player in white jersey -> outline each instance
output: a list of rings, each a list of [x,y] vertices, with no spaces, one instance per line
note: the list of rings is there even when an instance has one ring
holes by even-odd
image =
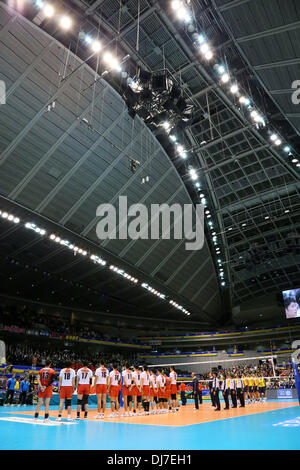
[[[64,400],[68,411],[68,420],[71,420],[71,406],[72,398],[75,388],[75,379],[76,373],[71,367],[71,362],[68,361],[65,368],[60,371],[59,378],[59,397],[60,399],[58,413],[58,421],[61,421],[62,411]]]
[[[134,405],[134,411],[137,415],[141,415],[142,414],[141,409],[141,404],[142,400],[141,393],[141,372],[138,367],[138,365],[134,366],[134,371],[132,375],[133,386],[131,391],[132,393]]]
[[[95,391],[97,398],[97,405],[98,413],[95,418],[98,419],[103,419],[105,414],[106,406],[106,398],[109,376],[109,371],[105,366],[103,361],[100,362],[100,367],[96,369],[94,376],[95,376]]]
[[[167,401],[165,397],[166,384],[166,380],[164,375],[162,374],[162,370],[158,368],[158,373],[157,377],[156,382],[158,389],[158,409],[159,407],[158,413],[165,413],[168,411],[167,408]]]
[[[170,372],[169,376],[171,388],[171,392],[172,406],[173,411],[177,411],[179,410],[179,406],[177,398],[177,374],[174,369],[174,367],[170,367]]]
[[[157,402],[157,395],[158,391],[156,381],[157,378],[153,370],[151,370],[150,373],[150,414],[156,414],[156,407],[154,404],[154,400],[156,404]]]
[[[150,403],[149,403],[150,383],[150,376],[147,365],[142,366],[143,371],[141,375],[141,388],[143,405],[145,414],[149,414],[149,407]]]
[[[77,418],[75,419],[80,419],[80,411],[82,406],[84,410],[84,419],[87,419],[88,413],[88,400],[90,392],[90,386],[92,382],[93,373],[91,369],[90,370],[86,365],[77,371]]]
[[[124,407],[125,411],[123,417],[133,416],[132,409],[132,373],[130,369],[129,368],[129,364],[125,363],[125,368],[122,373],[123,383],[123,387],[122,391],[123,393]]]
[[[110,372],[109,377],[108,390],[110,398],[111,404],[111,414],[107,417],[115,417],[119,415],[118,410],[119,412],[119,402],[118,398],[119,394],[121,378],[121,375],[117,369],[117,364],[113,364],[113,370]]]

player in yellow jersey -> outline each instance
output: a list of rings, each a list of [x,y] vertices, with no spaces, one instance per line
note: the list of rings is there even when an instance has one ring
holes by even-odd
[[[258,376],[256,373],[253,378],[253,390],[254,402],[259,402],[259,398],[258,385]]]
[[[250,377],[248,377],[248,391],[250,404],[252,402],[254,402],[254,392],[253,388],[254,386],[254,382],[253,375]]]
[[[258,380],[259,391],[260,397],[260,401],[263,402],[266,400],[265,395],[266,389],[266,385],[265,380],[263,376],[261,376]]]
[[[242,374],[242,377],[243,387],[245,395],[245,399],[246,399],[248,404],[252,403],[250,401],[249,389],[248,380],[245,375],[246,374]]]

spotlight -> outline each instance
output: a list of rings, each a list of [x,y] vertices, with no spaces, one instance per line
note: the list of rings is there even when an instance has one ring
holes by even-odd
[[[3,212],[2,215],[2,216],[4,219],[8,218],[8,213],[7,212]]]
[[[205,41],[205,39],[203,35],[201,33],[198,37],[198,40],[200,44],[203,44]]]
[[[63,29],[67,30],[71,27],[72,23],[69,17],[65,16],[63,16],[60,21],[60,24]]]
[[[285,146],[284,149],[285,152],[288,153],[291,151],[291,147],[287,146]]]
[[[250,100],[246,97],[245,96],[241,96],[239,99],[239,101],[241,104],[248,105],[250,104]]]
[[[92,43],[92,39],[89,35],[85,35],[84,39],[87,44],[91,44]]]
[[[221,80],[223,83],[227,83],[229,80],[230,79],[229,74],[225,73],[221,76]]]
[[[113,58],[111,53],[107,52],[106,52],[103,57],[104,62],[109,63],[110,63]]]
[[[270,138],[271,140],[275,142],[278,138],[279,137],[275,134],[272,134]]]
[[[239,89],[238,91],[238,86],[235,84],[234,86],[233,84],[230,90],[232,94],[234,94],[238,93]]]
[[[183,20],[186,22],[190,22],[191,18],[187,9],[181,6],[177,9],[176,14],[178,18],[178,19]]]
[[[225,73],[225,67],[222,65],[218,65],[220,66],[217,66],[218,73],[222,75]]]
[[[211,50],[209,50],[205,55],[205,59],[207,60],[211,60],[213,56],[213,54]]]
[[[280,139],[276,139],[278,140],[275,140],[275,145],[277,146],[281,145],[282,141]]]
[[[173,0],[172,5],[171,3],[172,9],[177,10],[180,8],[181,4],[182,3],[178,0]]]
[[[54,14],[54,9],[51,5],[47,4],[44,8],[44,12],[45,16],[49,18],[53,16]]]
[[[16,222],[16,224],[20,222],[20,219],[17,217],[16,216],[13,220],[15,224]]]
[[[100,42],[98,41],[93,41],[92,45],[91,47],[93,52],[97,53],[101,50],[101,46],[102,47]]]
[[[207,44],[206,42],[202,44],[200,48],[200,51],[204,54],[209,51],[209,47],[208,42]]]

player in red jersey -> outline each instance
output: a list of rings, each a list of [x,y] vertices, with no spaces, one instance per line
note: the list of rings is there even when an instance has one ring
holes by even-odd
[[[171,397],[172,401],[173,411],[178,411],[179,409],[179,404],[177,398],[177,374],[175,371],[174,367],[170,367],[170,375],[169,375],[171,390]]]
[[[47,421],[49,418],[49,408],[50,400],[52,396],[52,384],[55,379],[55,371],[51,367],[51,361],[47,359],[46,363],[46,367],[40,370],[37,377],[38,383],[38,403],[35,412],[35,418],[37,421],[41,405],[45,399],[45,414],[44,421]]]
[[[145,414],[149,414],[149,409],[150,405],[149,401],[150,387],[150,376],[147,365],[142,366],[143,371],[141,375],[141,387],[143,406]]]
[[[156,399],[157,397],[158,392],[156,380],[157,378],[153,370],[150,370],[150,414],[156,414],[156,407],[153,402],[157,403]]]
[[[137,366],[138,365],[134,366],[134,371],[132,375],[133,385],[132,389],[132,393],[134,405],[134,411],[137,415],[141,415],[142,414],[141,409],[141,403],[142,399],[141,394],[141,372]]]
[[[166,381],[161,369],[158,369],[158,375],[156,381],[156,382],[158,389],[158,413],[163,413],[167,412],[166,406],[165,389]]]
[[[167,410],[168,408],[170,412],[172,410],[171,401],[171,385],[170,380],[166,372],[164,372],[165,381],[166,381],[165,393],[165,397],[167,405]]]
[[[66,367],[60,371],[59,378],[59,394],[60,400],[58,414],[58,420],[61,421],[62,411],[64,400],[68,411],[68,420],[71,420],[71,406],[72,398],[75,388],[75,379],[76,375],[75,371],[71,367],[71,361],[66,361]]]
[[[111,412],[109,416],[107,417],[117,417],[119,413],[118,414],[119,406],[119,399],[118,401],[120,387],[121,383],[121,375],[117,369],[117,364],[113,364],[113,370],[111,371],[109,375],[109,379],[108,390],[111,403]]]
[[[75,419],[80,419],[80,413],[82,405],[84,409],[84,419],[87,419],[88,415],[88,400],[90,392],[90,386],[92,381],[93,373],[88,367],[84,366],[77,371],[77,418]]]
[[[103,361],[100,362],[100,367],[96,369],[95,374],[95,391],[97,398],[97,405],[98,413],[95,418],[98,419],[103,419],[105,414],[106,406],[106,397],[108,385],[109,375],[109,371],[105,366]]]
[[[124,371],[122,372],[123,384],[123,395],[124,407],[125,411],[123,417],[133,416],[132,409],[132,373],[130,369],[129,368],[129,364],[127,363],[126,362]]]

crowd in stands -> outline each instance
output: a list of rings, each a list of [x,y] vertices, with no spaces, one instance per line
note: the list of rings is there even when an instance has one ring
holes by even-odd
[[[25,329],[27,334],[35,335],[50,336],[54,334],[58,335],[83,337],[89,339],[95,339],[114,342],[127,342],[135,344],[141,344],[141,342],[134,338],[122,338],[118,336],[114,336],[104,331],[102,325],[88,325],[81,322],[77,321],[72,324],[64,318],[43,313],[41,313],[26,306],[21,307],[13,306],[0,306],[1,317],[0,326],[0,330],[8,327]]]
[[[47,358],[51,358],[52,363],[52,367],[60,369],[64,367],[67,360],[72,361],[72,367],[76,370],[85,365],[89,366],[93,371],[97,367],[101,358],[105,360],[107,367],[112,367],[113,362],[117,364],[119,368],[122,368],[127,360],[133,363],[137,361],[136,355],[132,353],[125,354],[121,354],[118,352],[96,352],[91,348],[86,348],[82,351],[76,351],[72,348],[65,348],[49,347],[46,349],[42,347],[36,347],[32,345],[18,344],[10,344],[12,345],[7,345],[6,354],[7,363],[10,364],[37,367],[44,367],[46,363]]]

